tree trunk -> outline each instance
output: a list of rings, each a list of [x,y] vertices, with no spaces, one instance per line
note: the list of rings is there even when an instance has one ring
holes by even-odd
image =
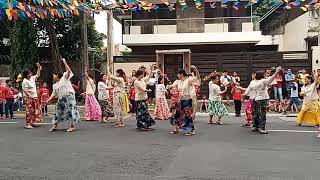
[[[61,63],[61,57],[59,49],[59,47],[57,39],[57,35],[55,31],[54,26],[51,20],[50,20],[46,22],[46,27],[48,34],[50,42],[49,48],[50,46],[50,51],[51,55],[53,72],[63,72],[62,66]]]

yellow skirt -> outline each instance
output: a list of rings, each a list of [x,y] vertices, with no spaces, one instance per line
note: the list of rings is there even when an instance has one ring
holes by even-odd
[[[302,109],[298,115],[297,120],[297,124],[305,124],[316,125],[320,124],[320,101],[316,100],[306,103],[303,103]]]

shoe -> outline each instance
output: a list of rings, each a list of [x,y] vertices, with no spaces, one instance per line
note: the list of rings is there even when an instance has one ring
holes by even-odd
[[[264,130],[260,129],[258,130],[260,134],[270,134],[266,131],[268,130]]]
[[[195,131],[193,131],[189,134],[194,135],[196,134]]]
[[[303,124],[298,124],[295,126],[299,127]]]
[[[259,131],[258,128],[254,127],[250,130],[254,132],[255,132]]]

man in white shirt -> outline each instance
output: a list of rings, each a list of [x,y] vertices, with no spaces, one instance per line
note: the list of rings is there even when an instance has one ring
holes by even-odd
[[[223,95],[225,96],[227,100],[227,104],[230,105],[230,102],[229,102],[231,94],[231,86],[233,82],[232,77],[228,75],[228,72],[226,70],[222,73],[224,74],[220,77],[220,81],[223,86],[227,88],[227,90],[225,94]]]

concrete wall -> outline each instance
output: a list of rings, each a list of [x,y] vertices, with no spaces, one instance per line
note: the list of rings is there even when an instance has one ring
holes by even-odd
[[[313,46],[312,49],[312,70],[315,70],[320,69],[320,46]]]
[[[294,20],[285,25],[284,29],[283,40],[283,49],[280,50],[287,51],[303,51],[307,50],[307,45],[305,39],[308,35],[308,23],[309,13],[305,13]]]

